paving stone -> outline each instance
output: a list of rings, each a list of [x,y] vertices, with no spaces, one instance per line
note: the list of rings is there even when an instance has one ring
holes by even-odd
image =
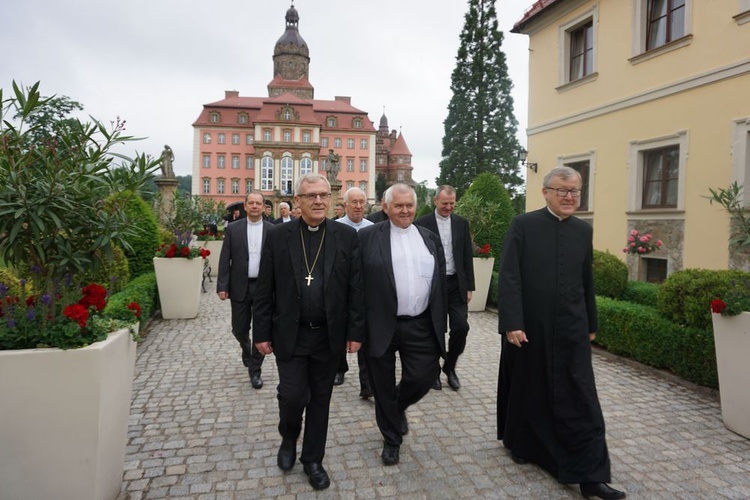
[[[333,482],[326,492],[313,492],[299,462],[286,474],[275,465],[279,443],[276,392],[278,376],[273,355],[263,361],[264,388],[251,389],[230,326],[230,304],[219,300],[214,292],[201,296],[201,311],[195,320],[153,320],[144,341],[138,346],[123,484],[117,500],[139,500],[144,498],[239,499],[275,498],[286,499],[329,498],[375,499],[534,498],[567,499],[581,497],[577,485],[561,485],[536,465],[516,465],[495,436],[496,381],[500,349],[496,315],[491,312],[469,313],[470,331],[465,352],[456,367],[463,388],[432,391],[408,411],[410,430],[401,448],[401,464],[389,468],[381,464],[382,439],[376,425],[373,400],[360,400],[356,355],[347,356],[351,369],[342,385],[333,390],[325,464]],[[681,383],[656,371],[594,349],[593,361],[599,395],[606,422],[613,486],[626,490],[631,498],[750,498],[750,441],[724,429],[716,392]]]

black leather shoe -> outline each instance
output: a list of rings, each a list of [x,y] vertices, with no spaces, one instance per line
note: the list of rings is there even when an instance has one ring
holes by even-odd
[[[624,492],[614,489],[605,483],[581,483],[580,488],[582,496],[586,498],[594,497],[611,500],[622,499],[627,496]]]
[[[445,372],[447,376],[449,386],[454,390],[458,390],[461,386],[459,379],[456,374],[454,370],[447,370],[449,371],[445,371]]]
[[[344,381],[345,374],[342,372],[337,372],[334,379],[334,383],[332,383],[336,386],[342,385]]]
[[[442,386],[441,381],[439,375],[432,387],[433,390],[442,390]]]
[[[399,463],[399,446],[395,445],[384,444],[384,447],[381,456],[382,463],[387,466],[395,465]]]
[[[296,442],[291,440],[283,439],[280,447],[278,451],[277,460],[278,467],[284,471],[288,471],[292,469],[296,460]]]
[[[263,381],[260,374],[256,373],[257,374],[251,374],[250,377],[251,384],[254,389],[259,389],[263,387]]]
[[[521,457],[512,452],[511,451],[511,457],[514,462],[521,465],[528,464],[528,460]]]
[[[328,488],[330,485],[330,478],[320,462],[312,462],[303,466],[304,473],[309,476],[309,484],[316,490],[320,490]]]
[[[360,392],[359,397],[363,399],[368,399],[373,396],[373,395],[369,387],[363,387]]]
[[[399,428],[399,432],[403,435],[407,435],[409,431],[408,422],[405,412],[401,412],[400,417]]]

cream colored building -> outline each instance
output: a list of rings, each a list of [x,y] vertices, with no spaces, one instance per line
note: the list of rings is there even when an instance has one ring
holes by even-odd
[[[660,281],[671,272],[686,268],[725,268],[737,265],[737,259],[730,258],[728,214],[706,199],[709,187],[726,187],[733,181],[750,184],[750,0],[537,0],[511,30],[529,36],[529,60],[528,161],[538,164],[538,173],[528,169],[527,211],[543,206],[542,177],[554,166],[570,165],[582,172],[585,184],[579,216],[594,225],[594,248],[611,251],[627,261],[632,279]],[[621,253],[630,229],[648,232],[665,241],[663,249],[640,259]],[[750,192],[746,194],[745,203],[750,206]]]

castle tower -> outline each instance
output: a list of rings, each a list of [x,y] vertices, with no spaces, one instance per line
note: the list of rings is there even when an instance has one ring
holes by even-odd
[[[268,85],[269,97],[273,97],[286,93],[291,93],[303,99],[314,99],[314,89],[308,80],[310,59],[308,46],[299,33],[299,14],[292,3],[285,16],[286,29],[275,45],[273,58],[274,64],[274,78]]]

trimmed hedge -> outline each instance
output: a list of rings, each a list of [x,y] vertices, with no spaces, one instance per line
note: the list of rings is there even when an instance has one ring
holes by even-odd
[[[495,309],[498,307],[498,296],[499,276],[499,272],[493,270],[488,293],[487,305]]]
[[[159,225],[152,209],[140,196],[129,196],[129,194],[122,194],[129,197],[125,209],[128,219],[140,229],[139,236],[127,240],[133,249],[125,252],[129,262],[130,275],[134,278],[153,271],[153,258],[160,241]]]
[[[125,287],[121,291],[109,296],[107,300],[107,304],[104,310],[104,315],[115,319],[132,320],[133,316],[133,312],[126,307],[132,302],[137,302],[141,308],[140,326],[143,327],[148,320],[153,314],[156,308],[157,298],[157,287],[155,273],[151,272],[140,276],[134,279]]]
[[[595,342],[611,352],[657,368],[666,369],[687,380],[701,385],[718,388],[718,378],[713,335],[711,330],[680,326],[668,320],[652,307],[597,296],[597,305],[599,320],[599,328]]]
[[[657,297],[660,286],[659,284],[639,281],[628,281],[627,285],[622,295],[621,300],[656,308],[657,304]]]
[[[660,287],[657,296],[657,308],[667,318],[680,325],[711,331],[712,327],[711,321],[710,302],[718,296],[723,296],[731,287],[733,280],[750,279],[750,273],[736,270],[686,269],[672,273]]]
[[[627,286],[628,278],[628,270],[626,264],[616,257],[608,252],[593,250],[593,263],[594,287],[597,295],[616,299],[620,299]]]

